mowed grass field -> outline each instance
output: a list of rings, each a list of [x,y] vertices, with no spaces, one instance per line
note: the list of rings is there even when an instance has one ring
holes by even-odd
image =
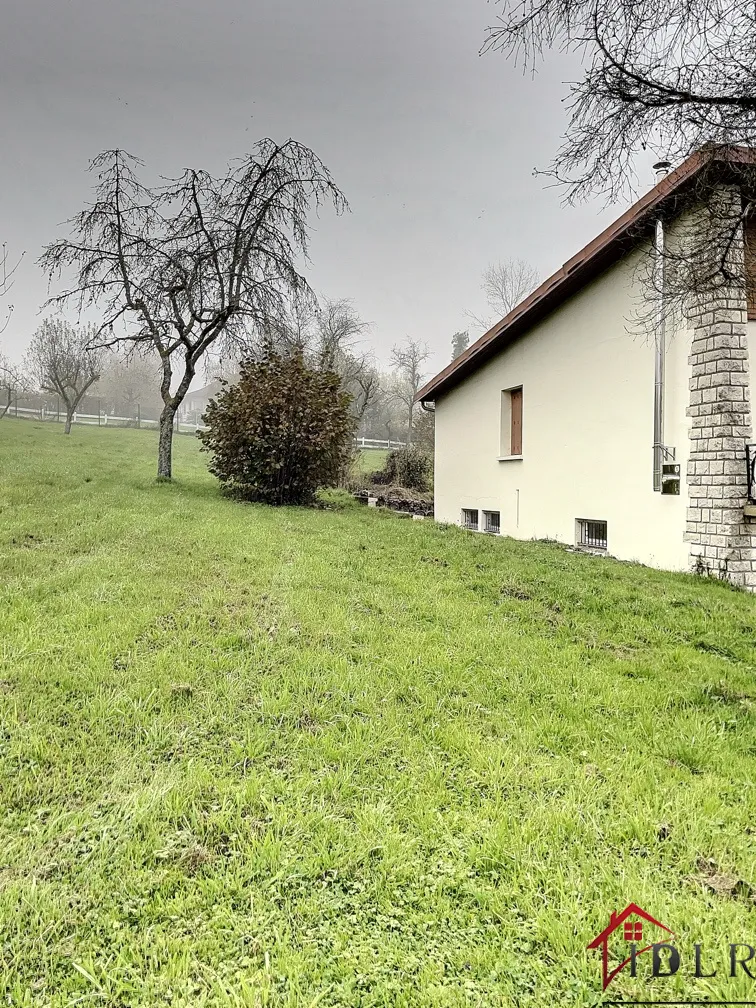
[[[754,937],[756,601],[724,585],[566,552],[556,545],[487,537],[356,506],[333,511],[243,505],[221,498],[193,439],[177,438],[174,485],[155,484],[155,437],[147,432],[49,426],[5,418],[0,430],[0,996],[12,1006],[473,1006],[596,1005],[600,1000],[599,960],[584,947],[628,901],[634,900],[676,932],[685,961],[671,980],[623,977],[609,989],[614,997],[753,999],[756,982],[726,977],[726,944]],[[703,942],[706,972],[720,965],[718,978],[692,981],[692,942]]]
[[[369,474],[382,468],[388,454],[388,450],[376,449],[364,449],[359,452],[356,460],[354,468],[357,473]]]

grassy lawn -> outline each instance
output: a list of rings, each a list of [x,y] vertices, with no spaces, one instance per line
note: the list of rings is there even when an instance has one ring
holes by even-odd
[[[153,433],[78,427],[68,439],[58,427],[5,419],[0,424],[0,967],[1,1003],[16,1006],[425,1006],[593,1005],[600,1000],[598,957],[584,946],[631,899],[675,930],[685,950],[696,940],[718,952],[729,941],[749,941],[754,911],[747,885],[730,894],[723,877],[754,883],[756,605],[753,598],[717,583],[574,554],[553,545],[482,536],[355,506],[338,512],[242,505],[221,499],[192,438],[177,439],[175,485],[156,485]],[[756,985],[746,980],[689,980],[690,961],[672,981],[621,978],[610,990],[613,997],[753,998]],[[718,874],[716,894],[699,879]]]
[[[361,449],[358,456],[355,464],[355,468],[358,473],[368,474],[376,471],[382,468],[388,454],[388,450],[378,449]]]

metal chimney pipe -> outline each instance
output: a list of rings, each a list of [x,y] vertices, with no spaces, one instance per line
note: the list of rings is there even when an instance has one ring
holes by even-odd
[[[664,227],[661,219],[657,219],[655,236],[654,286],[658,304],[655,331],[655,365],[653,421],[653,491],[662,491],[662,468],[664,449],[664,398],[666,333],[665,328],[664,263]]]
[[[656,181],[657,183],[663,179],[668,174],[671,167],[671,162],[663,160],[656,163],[652,166],[655,173]]]
[[[658,304],[655,331],[655,363],[653,425],[653,490],[659,492],[662,488],[662,469],[664,450],[664,397],[666,336],[665,329],[664,255],[664,227],[662,219],[658,217],[655,227],[655,235],[654,288]],[[663,160],[653,165],[657,184],[667,175],[671,165],[669,161]]]
[[[665,330],[664,250],[665,237],[663,221],[659,217],[656,222],[655,235],[654,286],[658,304],[655,331],[655,365],[653,431],[653,489],[660,492],[662,488],[662,468],[664,452],[664,396],[666,335]],[[667,175],[672,163],[664,159],[653,165],[657,184]]]

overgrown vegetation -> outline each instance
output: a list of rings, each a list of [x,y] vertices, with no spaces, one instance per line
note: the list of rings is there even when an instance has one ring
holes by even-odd
[[[754,884],[753,782],[756,777],[756,617],[753,598],[718,583],[562,551],[558,546],[479,535],[361,507],[332,511],[239,505],[220,496],[194,441],[178,439],[179,482],[154,484],[154,433],[76,428],[68,439],[39,424],[6,418],[0,425],[0,752],[0,954],[3,1003],[44,1008],[84,1005],[343,1008],[595,1005],[599,1003],[599,960],[584,947],[607,923],[609,912],[633,899],[677,931],[681,947],[703,941],[705,953],[751,934],[753,907],[747,884]],[[636,981],[625,974],[612,988],[620,999],[748,999],[750,980],[692,979],[689,962],[673,980],[646,981],[641,961]]]
[[[299,351],[284,356],[271,352],[261,361],[245,361],[240,364],[238,382],[226,387],[208,406],[203,419],[208,428],[199,434],[204,449],[211,454],[210,471],[219,478],[227,492],[242,499],[278,505],[312,503],[317,489],[335,485],[350,463],[355,422],[350,410],[351,396],[343,390],[341,377],[335,372],[310,368]]]
[[[380,485],[395,485],[424,493],[432,490],[433,472],[433,458],[427,451],[417,447],[409,446],[389,452],[381,469],[373,472],[370,477],[372,483]]]

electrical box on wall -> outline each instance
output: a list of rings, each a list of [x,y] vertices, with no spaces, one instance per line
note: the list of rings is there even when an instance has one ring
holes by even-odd
[[[680,495],[680,465],[677,463],[662,463],[661,488],[661,493],[667,495]]]

